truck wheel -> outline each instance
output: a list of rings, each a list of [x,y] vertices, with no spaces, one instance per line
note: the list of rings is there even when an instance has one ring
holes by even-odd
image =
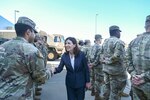
[[[49,61],[53,61],[57,59],[58,56],[56,52],[52,51],[49,51],[48,54],[48,59]]]

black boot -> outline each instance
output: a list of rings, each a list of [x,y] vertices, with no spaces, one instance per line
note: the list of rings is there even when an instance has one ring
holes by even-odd
[[[100,98],[99,92],[95,92],[95,99],[93,100],[104,100],[101,96]]]
[[[95,91],[93,87],[91,90],[91,96],[94,96],[95,95]]]

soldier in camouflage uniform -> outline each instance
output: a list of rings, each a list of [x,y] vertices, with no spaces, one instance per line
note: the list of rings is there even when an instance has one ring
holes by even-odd
[[[44,65],[46,68],[47,62],[47,54],[48,56],[47,48],[43,39],[42,40],[43,36],[41,36],[38,34],[36,34],[34,42],[34,44],[39,50],[42,54],[44,58]]]
[[[146,17],[145,26],[146,32],[145,32],[130,42],[129,46],[128,47],[127,52],[128,68],[129,66],[128,70],[132,77],[131,81],[132,81],[133,100],[150,100],[150,15]]]
[[[84,44],[84,41],[83,40],[79,40],[78,45],[79,49],[81,50]]]
[[[43,37],[38,34],[36,34],[34,41],[35,48],[36,46],[41,53],[42,53],[44,60],[44,66],[46,69],[47,61],[47,53],[48,55],[47,50],[44,40],[41,38]],[[35,95],[37,96],[41,95],[41,91],[42,89],[41,84],[35,84]],[[37,100],[38,99],[39,100],[39,98],[38,97],[34,98]]]
[[[30,19],[26,17],[19,17],[19,18],[16,24],[15,23],[15,28],[17,35],[17,37],[11,40],[6,42],[0,46],[0,100],[33,100],[34,96],[34,84],[32,83],[37,83],[41,84],[45,82],[46,78],[47,80],[49,76],[49,71],[45,69],[43,57],[39,50],[30,43],[33,43],[34,41],[35,33],[37,33],[37,31],[35,29],[35,23]]]
[[[89,40],[85,40],[83,47],[82,46],[81,51],[83,51],[87,59],[88,59],[89,54],[91,47],[91,41]]]
[[[91,78],[92,87],[91,91],[91,95],[94,96],[95,94],[95,100],[101,100],[100,93],[101,86],[103,82],[103,78],[102,65],[100,62],[100,58],[101,54],[100,56],[101,52],[100,54],[101,50],[101,46],[100,45],[102,40],[102,36],[100,34],[96,34],[95,37],[95,41],[94,41],[95,43],[91,48],[88,59],[89,63],[89,67],[91,68],[90,72]]]
[[[122,91],[126,84],[127,77],[126,73],[126,69],[124,64],[125,54],[125,46],[124,42],[119,39],[120,37],[120,33],[121,31],[118,26],[114,25],[109,28],[110,36],[110,38],[106,39],[105,40],[102,46],[102,48],[103,60],[102,58],[103,66],[104,78],[105,84],[104,99],[107,100],[120,100],[121,98],[120,92]]]

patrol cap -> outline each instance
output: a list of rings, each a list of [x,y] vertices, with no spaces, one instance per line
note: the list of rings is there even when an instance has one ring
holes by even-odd
[[[26,17],[19,17],[19,18],[16,24],[23,24],[29,26],[33,29],[36,34],[37,32],[37,30],[35,28],[36,24],[30,19]]]
[[[91,43],[92,42],[88,39],[87,38],[84,42],[85,46],[87,43]]]
[[[86,39],[85,42],[90,43],[90,40],[88,39]]]
[[[114,25],[109,27],[109,31],[118,30],[121,32],[120,28],[118,26]]]
[[[144,22],[150,21],[150,16],[149,14],[146,18],[146,21]]]
[[[95,40],[102,39],[102,36],[100,34],[96,34],[95,36]]]
[[[146,18],[145,23],[145,27],[146,27],[150,26],[150,16],[149,14]]]

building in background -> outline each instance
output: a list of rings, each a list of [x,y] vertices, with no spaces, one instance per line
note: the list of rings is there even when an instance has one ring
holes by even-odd
[[[14,28],[14,24],[9,21],[0,15],[0,38],[4,38],[9,39],[16,37],[16,34]]]

